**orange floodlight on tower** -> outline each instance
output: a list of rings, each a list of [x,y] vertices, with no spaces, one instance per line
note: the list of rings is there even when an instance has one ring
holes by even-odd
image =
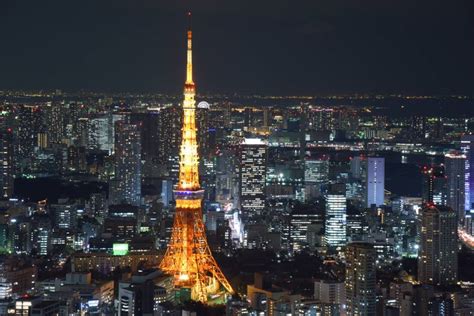
[[[174,284],[176,288],[188,288],[191,292],[191,298],[196,301],[207,302],[211,295],[222,294],[232,294],[233,290],[214,259],[207,242],[204,224],[202,218],[202,200],[204,195],[199,183],[199,161],[195,113],[196,109],[195,100],[195,85],[193,81],[192,56],[192,32],[190,26],[187,32],[187,58],[186,79],[184,87],[183,116],[182,137],[180,149],[179,178],[177,188],[174,192],[176,203],[176,210],[171,238],[166,252],[160,266],[163,271],[174,276]],[[192,14],[188,13],[189,19]]]

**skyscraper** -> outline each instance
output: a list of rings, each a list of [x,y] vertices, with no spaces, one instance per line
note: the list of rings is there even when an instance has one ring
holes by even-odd
[[[444,286],[451,285],[457,282],[457,269],[458,265],[457,254],[458,249],[457,220],[457,213],[450,208],[445,206],[436,206],[427,204],[421,213],[420,226],[420,244],[418,260],[418,277],[419,281],[425,284]]]
[[[64,137],[65,129],[65,106],[64,102],[56,98],[54,98],[48,108],[48,136],[50,143],[54,144],[58,144],[62,142]]]
[[[466,156],[465,163],[465,171],[464,176],[465,174],[465,210],[469,210],[473,208],[474,200],[474,135],[464,135],[461,139],[461,149],[462,153]]]
[[[328,182],[329,178],[329,158],[323,157],[325,158],[312,160],[308,159],[305,160],[305,174],[304,172],[305,179],[305,183],[310,183],[312,184],[319,183],[319,184]]]
[[[5,198],[9,198],[13,194],[14,176],[14,164],[13,166],[14,158],[13,132],[12,129],[6,126],[2,120],[0,126],[0,159],[1,163],[0,168],[0,187],[1,189],[0,196]]]
[[[205,192],[200,188],[199,173],[199,159],[196,124],[195,85],[193,80],[192,61],[192,32],[188,29],[187,36],[187,67],[184,91],[182,136],[180,150],[179,173],[179,180],[175,192],[176,210],[171,238],[165,255],[160,265],[161,269],[174,277],[174,284],[176,288],[190,294],[191,299],[207,303],[210,295],[228,293],[233,294],[233,290],[214,259],[207,242],[202,212],[202,200]]]
[[[355,242],[348,245],[346,249],[346,278],[345,282],[347,307],[347,315],[376,316],[376,251],[372,245],[368,243]]]
[[[115,176],[113,200],[114,203],[126,203],[139,206],[141,202],[141,150],[140,125],[127,123],[123,121],[117,121],[115,129]]]
[[[466,156],[458,152],[451,152],[445,156],[445,165],[447,180],[447,206],[451,207],[458,215],[458,220],[463,222],[465,211],[465,184],[464,173],[466,160]]]
[[[31,159],[33,159],[34,150],[38,142],[38,135],[43,127],[43,114],[41,110],[38,106],[33,106],[23,105],[18,108],[18,119],[17,121],[18,125],[16,129],[17,135],[16,149],[18,157],[18,162],[17,166],[21,169],[29,169],[31,166]]]
[[[422,191],[422,203],[433,203],[436,205],[446,205],[447,199],[447,181],[445,173],[445,170],[443,166],[434,166],[430,167],[426,166],[422,169],[423,180]]]
[[[196,113],[196,121],[199,145],[198,149],[200,157],[203,158],[203,161],[208,159],[210,154],[209,147],[209,104],[206,102],[202,102],[197,106]]]
[[[267,146],[261,139],[253,138],[247,138],[242,142],[240,149],[240,203],[242,212],[245,217],[251,217],[255,215],[261,214],[265,206],[265,192],[266,170],[266,162]]]
[[[339,194],[329,194],[326,198],[325,230],[325,242],[327,246],[331,247],[335,247],[344,246],[346,243],[346,199],[345,195]]]
[[[384,204],[385,178],[385,159],[378,157],[368,157],[367,163],[366,192],[366,197],[367,207],[374,205],[378,207]]]

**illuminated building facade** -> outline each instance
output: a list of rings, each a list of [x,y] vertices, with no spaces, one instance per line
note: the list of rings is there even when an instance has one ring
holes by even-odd
[[[9,198],[13,194],[14,178],[14,152],[13,137],[13,133],[12,129],[6,126],[5,118],[0,117],[0,160],[2,163],[0,166],[0,179],[1,197],[5,198]]]
[[[175,191],[176,209],[171,239],[164,257],[160,264],[160,269],[174,277],[174,284],[177,289],[190,292],[191,299],[207,303],[210,295],[221,293],[234,293],[232,288],[218,266],[211,252],[207,242],[202,212],[202,200],[205,192],[201,189],[199,179],[199,159],[197,139],[195,95],[195,85],[193,81],[192,60],[192,30],[187,31],[187,68],[184,92],[182,137],[180,150],[179,179],[177,187]]]
[[[385,159],[380,157],[368,157],[367,162],[367,172],[366,197],[367,207],[371,207],[373,205],[377,206],[382,206],[384,203],[385,177]]]
[[[445,165],[447,180],[447,205],[457,212],[459,221],[463,221],[465,214],[465,192],[464,171],[466,159],[466,156],[460,153],[453,152],[445,155]]]
[[[325,227],[325,242],[327,246],[331,247],[335,247],[344,246],[346,243],[346,209],[347,205],[345,195],[337,194],[329,194],[326,198],[326,204]]]
[[[447,179],[445,174],[445,170],[443,166],[438,166],[428,167],[424,166],[422,170],[423,179],[422,194],[422,203],[433,203],[436,205],[446,205],[447,201]]]
[[[376,316],[376,259],[377,255],[373,245],[368,243],[356,242],[348,245],[346,249],[346,276],[345,285],[346,289],[347,315],[359,315]]]
[[[240,203],[242,212],[246,218],[261,214],[265,206],[265,192],[266,170],[266,164],[267,146],[261,139],[253,138],[252,139],[246,138],[241,145],[240,158],[240,179],[239,183],[240,193]]]
[[[320,159],[314,160],[307,159],[305,162],[305,170],[304,177],[305,183],[309,183],[313,184],[318,183],[327,183],[329,179],[329,159]]]
[[[445,206],[426,205],[421,214],[420,243],[418,262],[418,278],[421,283],[442,286],[454,285],[457,281],[458,260],[457,255],[458,248],[457,219],[457,213],[450,208]]]
[[[116,123],[115,134],[115,181],[113,189],[113,203],[118,204],[124,202],[136,206],[140,205],[141,199],[141,144],[140,125],[120,121]]]
[[[461,139],[461,150],[466,157],[465,162],[465,171],[464,176],[465,176],[464,180],[465,184],[465,210],[469,210],[473,208],[474,198],[474,135],[464,135]]]

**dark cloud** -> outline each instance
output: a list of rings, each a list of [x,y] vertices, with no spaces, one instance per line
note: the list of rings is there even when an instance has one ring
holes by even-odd
[[[249,0],[231,1],[223,0],[165,1],[153,0],[85,0],[81,1],[47,0],[40,1],[2,0],[0,4],[0,88],[48,88],[180,92],[184,74],[184,47],[185,11],[192,8],[195,43],[196,80],[200,91],[290,94],[307,94],[341,92],[473,93],[474,89],[474,22],[472,1],[338,0],[327,1],[313,0],[286,1]]]

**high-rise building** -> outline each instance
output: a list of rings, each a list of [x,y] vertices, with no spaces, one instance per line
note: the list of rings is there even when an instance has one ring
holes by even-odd
[[[214,259],[209,247],[206,237],[202,211],[202,202],[205,191],[201,189],[199,177],[199,159],[196,124],[195,85],[193,79],[192,56],[192,30],[187,31],[187,64],[186,79],[184,89],[183,120],[179,167],[179,181],[175,191],[176,209],[172,233],[165,255],[159,266],[163,271],[172,276],[175,288],[180,289],[178,293],[186,296],[185,300],[191,299],[207,303],[211,295],[233,294],[233,290]]]
[[[309,246],[310,228],[311,227],[315,228],[319,227],[322,232],[324,225],[324,218],[322,214],[318,212],[314,211],[296,211],[291,213],[290,218],[289,232],[290,242],[290,247],[294,252],[298,252]]]
[[[451,152],[445,156],[445,165],[447,180],[447,201],[446,205],[450,207],[457,212],[459,221],[463,221],[465,213],[465,184],[464,173],[466,160],[466,156],[458,152]]]
[[[346,236],[346,199],[345,195],[339,194],[329,194],[326,198],[325,230],[325,244],[330,247],[338,247],[343,246],[347,243]]]
[[[18,160],[23,163],[20,167],[28,169],[30,165],[29,163],[33,157],[35,147],[37,146],[38,140],[38,135],[43,129],[43,114],[41,109],[37,106],[31,106],[23,105],[18,108],[18,115],[16,133],[17,131],[17,142],[16,147]]]
[[[141,201],[141,145],[140,130],[141,126],[137,124],[126,123],[122,121],[116,122],[115,133],[115,181],[113,189],[114,193],[113,195],[114,199],[113,203],[117,204],[124,202],[133,205],[140,205]]]
[[[364,168],[366,167],[365,165],[366,161],[365,157],[361,156],[355,156],[350,159],[350,170],[351,174],[354,179],[363,179],[364,176],[366,176],[363,172]]]
[[[265,206],[265,192],[266,170],[266,164],[267,146],[261,139],[253,138],[247,138],[242,142],[240,149],[240,179],[239,183],[240,191],[240,203],[242,212],[245,217],[251,217],[255,215],[261,214]]]
[[[54,216],[55,222],[55,226],[60,229],[72,230],[77,228],[78,210],[78,206],[74,203],[69,203],[65,202],[65,203],[51,205],[50,207]]]
[[[329,176],[329,159],[325,158],[320,159],[316,159],[312,160],[309,159],[305,160],[305,170],[304,175],[305,179],[305,183],[324,183],[328,182]]]
[[[77,123],[76,138],[76,144],[80,147],[81,147],[89,148],[89,137],[90,121],[88,117],[80,117]]]
[[[346,278],[345,282],[346,292],[347,315],[376,316],[376,258],[377,256],[376,251],[372,244],[359,242],[349,243],[346,249]]]
[[[446,206],[427,204],[421,213],[420,224],[420,243],[418,261],[418,278],[421,283],[442,286],[454,285],[457,281],[457,273],[458,265],[457,254],[458,250],[457,219],[457,213],[450,208]]]
[[[367,207],[372,207],[372,205],[379,206],[384,204],[385,178],[385,159],[380,157],[368,157],[367,162],[366,190],[366,197]]]
[[[102,114],[90,118],[89,124],[88,139],[88,146],[92,149],[105,151],[111,154],[114,148],[113,128],[112,119],[112,115],[108,114]]]
[[[412,133],[412,139],[417,140],[423,139],[426,138],[426,129],[427,131],[426,124],[426,117],[419,116],[416,116],[412,117],[412,123],[411,127]]]
[[[48,134],[49,142],[53,144],[57,144],[62,143],[65,132],[65,107],[64,102],[59,100],[56,98],[49,104],[48,111]]]
[[[472,210],[474,202],[474,135],[464,135],[461,139],[461,149],[462,153],[466,156],[465,163],[465,171],[464,175],[465,187],[465,210]]]
[[[203,161],[208,159],[210,154],[209,141],[209,112],[210,110],[208,102],[202,102],[198,104],[196,111],[196,121],[199,145],[198,150],[200,155],[203,159]]]
[[[433,203],[436,205],[446,205],[447,201],[447,179],[445,174],[445,170],[443,166],[434,166],[430,167],[426,166],[422,169],[423,180],[422,187],[422,203]]]
[[[5,126],[1,120],[0,129],[0,170],[0,196],[5,198],[9,198],[13,194],[14,176],[15,169],[13,164],[14,162],[14,152],[13,133],[12,128]]]

